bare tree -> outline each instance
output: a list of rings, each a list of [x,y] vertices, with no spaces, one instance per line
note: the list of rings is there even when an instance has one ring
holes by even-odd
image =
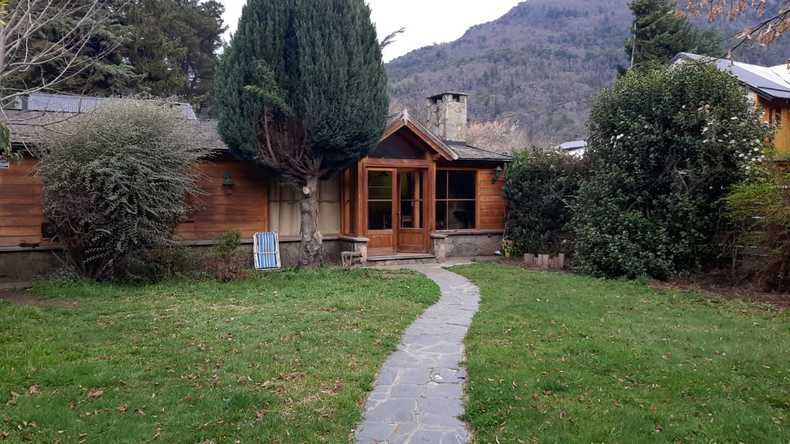
[[[687,6],[679,12],[699,16],[706,15],[709,21],[713,22],[723,17],[733,20],[750,11],[755,11],[762,21],[744,30],[737,35],[738,42],[729,50],[732,52],[747,42],[754,41],[762,45],[769,45],[774,42],[790,29],[790,0],[781,0],[777,12],[771,14],[767,13],[769,5],[767,0],[686,0]]]
[[[14,103],[18,97],[44,90],[48,90],[77,75],[116,48],[107,48],[101,53],[89,58],[83,57],[83,51],[106,17],[106,11],[101,0],[0,0],[0,112],[5,120],[5,109]],[[11,79],[33,68],[42,65],[58,66],[57,71],[53,76],[22,88],[8,87]],[[34,37],[53,26],[66,24],[57,40],[43,44]],[[0,157],[11,155],[9,128],[3,127],[0,131]]]

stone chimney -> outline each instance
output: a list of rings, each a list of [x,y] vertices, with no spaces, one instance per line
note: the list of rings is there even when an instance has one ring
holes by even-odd
[[[428,98],[428,106],[426,127],[436,136],[446,141],[466,143],[468,117],[468,94],[457,92],[446,92]]]

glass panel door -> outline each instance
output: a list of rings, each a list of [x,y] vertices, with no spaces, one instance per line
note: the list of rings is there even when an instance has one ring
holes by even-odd
[[[399,172],[399,179],[400,221],[400,228],[413,229],[423,228],[424,221],[423,210],[423,173],[415,170],[410,172]]]
[[[391,230],[393,227],[393,171],[368,171],[368,228],[371,230]]]

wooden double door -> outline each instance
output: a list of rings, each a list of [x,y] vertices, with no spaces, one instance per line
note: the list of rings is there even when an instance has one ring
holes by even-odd
[[[369,245],[369,256],[381,256],[402,253],[422,253],[428,251],[429,227],[428,212],[428,169],[376,168],[368,168],[367,172],[367,217]]]

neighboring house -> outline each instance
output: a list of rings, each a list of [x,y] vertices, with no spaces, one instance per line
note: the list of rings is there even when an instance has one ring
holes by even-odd
[[[506,202],[503,191],[503,171],[511,156],[470,146],[466,142],[468,96],[461,93],[444,93],[428,99],[428,122],[416,122],[406,111],[391,119],[377,146],[354,166],[320,183],[320,230],[324,236],[327,261],[338,261],[341,251],[358,250],[373,261],[416,254],[420,257],[438,257],[494,254],[499,247],[504,227]],[[295,264],[298,258],[299,210],[296,190],[263,172],[261,167],[235,160],[216,132],[216,122],[198,120],[188,105],[183,105],[184,117],[194,128],[194,142],[215,151],[217,155],[198,166],[204,174],[203,195],[189,220],[176,227],[176,237],[186,245],[209,245],[226,231],[240,231],[246,239],[260,231],[278,231],[284,264]],[[27,158],[0,171],[0,277],[45,271],[57,247],[49,241],[50,231],[43,214],[43,184],[33,173],[35,160]],[[102,99],[36,94],[19,101],[17,109],[5,111],[14,146],[34,145],[46,140],[48,130],[40,123],[60,121],[95,109]]]
[[[584,140],[578,140],[574,141],[571,141],[560,144],[557,148],[562,152],[578,157],[584,157],[588,148],[588,143]]]
[[[769,67],[754,65],[723,59],[719,59],[688,53],[681,53],[674,59],[673,64],[693,62],[712,63],[719,69],[733,75],[748,89],[750,99],[764,111],[764,118],[767,123],[775,124],[778,128],[775,137],[775,147],[779,158],[790,158],[790,64],[786,64]]]

